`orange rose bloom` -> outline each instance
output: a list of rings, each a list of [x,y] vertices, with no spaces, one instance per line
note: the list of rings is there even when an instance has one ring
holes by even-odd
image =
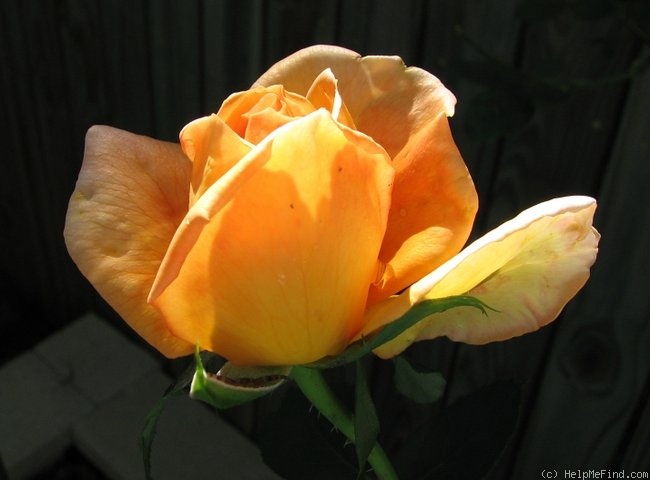
[[[191,122],[180,133],[180,147],[106,127],[94,127],[88,132],[83,167],[69,206],[65,234],[70,255],[99,292],[137,332],[168,357],[190,354],[196,344],[241,365],[288,365],[305,363],[341,352],[351,341],[390,322],[419,300],[432,297],[439,285],[431,280],[431,273],[452,260],[467,240],[477,208],[477,196],[471,179],[451,136],[447,117],[453,114],[455,98],[434,76],[418,68],[406,68],[398,57],[363,57],[339,47],[315,46],[299,52],[273,66],[250,90],[229,96],[217,113]],[[587,255],[558,287],[568,292],[531,324],[509,323],[504,336],[525,333],[549,321],[588,278]],[[581,200],[580,207],[556,207],[550,215],[582,211],[582,228],[570,245],[590,237],[587,248],[595,256],[596,234],[590,230],[593,202]],[[444,296],[469,292],[504,265],[492,269],[484,257],[473,255],[482,266],[481,273],[444,289]],[[393,356],[415,339],[432,337],[429,321],[388,345],[382,355]],[[450,333],[439,325],[436,334]]]

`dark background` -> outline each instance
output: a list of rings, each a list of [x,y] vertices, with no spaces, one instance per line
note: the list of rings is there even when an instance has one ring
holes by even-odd
[[[124,327],[72,264],[64,247],[62,232],[67,202],[81,164],[85,131],[93,124],[106,124],[165,140],[174,140],[186,122],[214,111],[229,93],[247,88],[269,65],[304,46],[332,42],[366,54],[394,54],[437,75],[459,98],[452,129],[474,179],[481,204],[474,237],[529,206],[558,195],[587,194],[600,200],[595,224],[602,234],[601,249],[589,283],[552,326],[518,339],[482,347],[460,346],[442,339],[417,346],[409,355],[415,363],[443,372],[449,382],[443,404],[500,379],[514,378],[523,384],[524,394],[517,429],[492,478],[538,478],[543,468],[650,470],[647,448],[650,443],[650,93],[650,2],[629,0],[463,0],[183,1],[1,0],[0,5],[0,104],[2,160],[0,211],[0,361],[5,362],[90,309],[99,313],[120,328]],[[388,402],[386,368],[378,366],[372,382],[378,405]],[[232,419],[255,438],[256,409],[231,413]],[[402,412],[402,421],[416,424],[431,413],[414,405]]]

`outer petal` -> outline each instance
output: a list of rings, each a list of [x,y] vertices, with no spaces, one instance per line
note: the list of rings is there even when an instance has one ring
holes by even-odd
[[[376,259],[385,230],[393,172],[384,150],[366,137],[339,125],[323,109],[280,128],[257,146],[240,164],[253,166],[241,172],[248,177],[237,186],[236,195],[222,184],[238,180],[228,173],[200,199],[212,198],[215,208],[204,207],[209,216],[175,276],[153,301],[163,312],[172,330],[181,337],[222,355],[235,363],[261,365],[294,364],[312,361],[328,354],[338,353],[361,328],[368,284],[375,277]]]
[[[473,344],[482,344],[506,339],[534,331],[554,320],[568,301],[579,291],[588,279],[591,266],[596,258],[599,235],[592,225],[596,202],[592,198],[575,196],[555,199],[532,207],[474,242],[455,257],[415,284],[401,296],[386,302],[371,312],[370,322],[376,326],[388,314],[400,316],[409,306],[427,298],[440,298],[452,295],[467,294],[478,298],[497,311],[489,311],[486,317],[474,308],[462,307],[431,316],[377,351],[381,357],[395,356],[414,341],[446,336],[453,340]],[[368,324],[368,331],[374,327]]]
[[[446,117],[454,114],[455,98],[436,77],[419,68],[406,68],[399,57],[377,56],[360,57],[357,53],[340,47],[320,45],[302,50],[277,63],[258,80],[255,85],[283,84],[286,89],[305,95],[316,77],[326,68],[330,68],[337,79],[341,97],[358,129],[369,135],[386,149],[393,160],[396,176],[388,228],[380,256],[384,273],[370,292],[371,302],[383,299],[406,287],[457,253],[469,236],[478,204],[476,192],[466,167],[452,139]]]
[[[191,165],[177,145],[158,141],[105,126],[95,126],[88,130],[83,164],[76,187],[69,204],[64,234],[69,253],[82,272],[102,296],[124,319],[141,336],[166,356],[175,357],[191,353],[194,346],[172,335],[158,312],[146,302],[147,295],[167,247],[178,225],[186,212]]]
[[[407,287],[456,254],[464,245],[470,233],[478,206],[478,200],[475,188],[450,132],[446,116],[442,113],[413,134],[409,141],[395,159],[396,176],[387,231],[379,257],[383,267],[383,274],[370,289],[370,301],[381,300]]]
[[[275,64],[254,83],[253,87],[281,84],[288,91],[306,96],[315,79],[326,69],[330,69],[337,80],[341,96],[360,131],[370,135],[394,157],[405,145],[413,129],[417,129],[442,112],[453,116],[455,99],[436,77],[421,69],[412,67],[407,68],[398,56],[371,56],[361,57],[358,53],[341,47],[326,45],[318,45],[301,50]]]

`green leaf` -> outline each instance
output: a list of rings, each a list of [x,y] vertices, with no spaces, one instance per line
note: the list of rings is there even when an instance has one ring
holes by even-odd
[[[300,393],[297,389],[290,388],[281,392],[284,396],[278,410],[267,416],[262,420],[258,443],[264,462],[283,479],[290,480],[356,480],[358,472],[354,449],[342,434],[333,428],[330,422],[315,409]]]
[[[274,390],[286,380],[290,372],[290,367],[259,367],[239,366],[228,362],[215,374],[207,373],[203,365],[197,348],[195,356],[196,368],[190,391],[190,396],[209,404],[218,409],[224,409],[248,402],[267,394]]]
[[[414,306],[402,316],[385,326],[377,333],[369,337],[364,338],[352,344],[343,352],[336,356],[324,358],[305,366],[312,368],[332,368],[356,361],[380,346],[395,338],[405,331],[430,315],[443,312],[452,308],[463,307],[472,307],[480,310],[487,315],[486,310],[491,308],[479,300],[470,296],[461,295],[422,301]]]
[[[362,477],[369,455],[376,443],[379,432],[379,421],[373,401],[370,395],[368,383],[362,362],[359,359],[356,363],[355,402],[354,424],[355,434],[355,447],[357,455],[359,471],[359,478]]]
[[[154,405],[148,413],[145,422],[140,438],[140,444],[143,460],[143,464],[145,472],[145,479],[152,480],[151,471],[151,453],[157,430],[158,421],[163,412],[167,402],[171,398],[184,394],[186,389],[190,384],[192,377],[192,373],[194,370],[194,366],[190,365],[176,381],[172,383],[164,394]]]
[[[519,409],[521,401],[521,388],[517,383],[510,381],[503,381],[488,386],[460,399],[432,419],[424,423],[415,431],[411,433],[406,444],[393,458],[400,477],[412,480],[459,480],[484,478],[501,455],[514,431],[519,417]]]
[[[394,359],[395,363],[395,384],[398,391],[402,394],[418,403],[432,403],[438,400],[443,394],[446,386],[446,382],[443,376],[437,372],[419,372],[414,369],[405,358],[399,356]]]

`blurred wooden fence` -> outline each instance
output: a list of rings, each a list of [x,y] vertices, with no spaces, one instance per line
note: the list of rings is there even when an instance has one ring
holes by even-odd
[[[449,381],[446,402],[496,379],[514,377],[526,383],[520,424],[505,457],[489,478],[540,478],[543,468],[650,470],[650,252],[650,73],[648,69],[650,23],[649,2],[632,0],[576,2],[445,0],[400,1],[382,0],[265,1],[47,0],[36,2],[4,0],[0,3],[0,100],[2,163],[0,208],[2,293],[0,307],[0,358],[5,360],[88,309],[111,315],[68,258],[62,240],[64,214],[80,165],[85,131],[91,124],[101,123],[171,141],[186,122],[216,110],[227,94],[247,88],[270,64],[300,48],[315,43],[336,43],[365,54],[394,54],[439,76],[459,98],[452,128],[477,185],[482,204],[475,234],[481,233],[534,203],[556,196],[575,193],[595,196],[599,201],[596,223],[602,234],[601,252],[589,283],[554,325],[522,338],[483,347],[456,345],[441,339],[415,349],[411,356],[444,372]],[[381,403],[381,378],[374,394]],[[413,423],[426,412],[412,412]]]

